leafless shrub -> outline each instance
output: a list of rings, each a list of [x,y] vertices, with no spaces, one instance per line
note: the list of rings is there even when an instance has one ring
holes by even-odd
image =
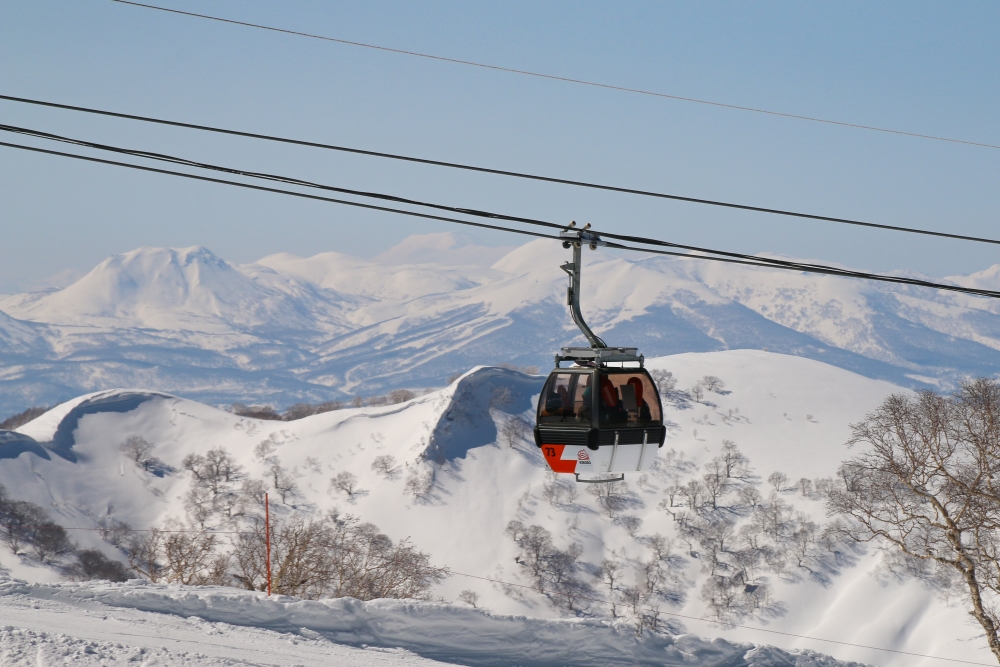
[[[550,472],[543,484],[542,493],[542,497],[552,505],[569,505],[575,502],[578,497],[578,492],[575,484],[567,480],[562,479],[556,474]]]
[[[522,549],[522,554],[518,558],[518,564],[531,576],[536,590],[548,596],[551,602],[557,607],[573,611],[579,611],[582,605],[590,595],[590,587],[576,576],[579,566],[579,559],[583,551],[579,544],[573,543],[565,550],[556,549],[551,534],[547,529],[536,525],[526,526],[518,521],[510,521],[505,532]]]
[[[824,498],[828,498],[832,492],[837,488],[837,481],[832,478],[818,478],[813,481],[813,486],[817,494]]]
[[[111,518],[101,518],[97,523],[98,530],[100,535],[103,540],[116,547],[121,547],[126,544],[132,532],[131,526],[126,522]]]
[[[301,403],[290,406],[282,415],[283,421],[293,421],[314,415],[342,409],[344,405],[339,401],[330,401],[317,404]]]
[[[101,552],[95,549],[81,550],[76,555],[77,561],[68,569],[71,576],[77,580],[105,580],[115,582],[123,582],[129,579],[131,573],[121,562],[109,559]]]
[[[7,418],[0,423],[0,430],[14,430],[26,424],[47,412],[51,408],[35,406],[37,407],[31,407],[22,412]]]
[[[395,389],[388,394],[388,404],[397,404],[412,400],[412,399],[416,398],[416,394],[412,391],[408,389]]]
[[[642,520],[638,517],[630,515],[626,515],[618,518],[617,522],[627,531],[631,538],[635,538],[637,533],[643,524]]]
[[[472,590],[466,589],[459,594],[458,599],[474,608],[477,608],[477,603],[479,599],[479,594]]]
[[[404,487],[404,493],[412,496],[416,500],[426,500],[432,490],[434,482],[434,473],[432,469],[426,466],[415,465],[410,467]]]
[[[490,399],[490,408],[501,408],[511,404],[513,401],[513,394],[511,390],[508,386],[497,386],[492,389]]]
[[[807,478],[800,478],[797,485],[803,498],[807,498],[811,496],[813,492],[813,485],[811,480]]]
[[[428,555],[417,550],[405,540],[395,544],[371,524],[359,523],[354,517],[333,515],[323,520],[307,520],[299,514],[285,521],[275,521],[272,525],[271,543],[272,551],[273,590],[278,593],[311,599],[323,597],[352,597],[362,600],[382,598],[407,598],[426,599],[432,585],[443,580],[448,574],[447,570],[431,565]],[[256,521],[252,530],[240,534],[235,543],[234,557],[242,585],[252,590],[262,590],[266,584],[265,551],[266,542],[263,522]]]
[[[281,415],[271,405],[258,405],[250,406],[240,403],[235,403],[231,405],[230,411],[238,416],[255,419],[278,421],[282,419]]]
[[[538,375],[539,371],[538,367],[534,365],[520,366],[510,363],[504,362],[497,364],[497,367],[510,370],[515,370],[530,375]]]

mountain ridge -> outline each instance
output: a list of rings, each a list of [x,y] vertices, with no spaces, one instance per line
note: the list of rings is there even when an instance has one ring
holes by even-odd
[[[67,288],[0,297],[0,375],[12,383],[0,398],[0,412],[18,412],[33,403],[52,404],[81,393],[114,386],[148,386],[210,403],[255,402],[285,406],[302,401],[343,400],[403,388],[441,387],[449,377],[474,365],[504,363],[545,368],[559,347],[585,342],[568,317],[565,302],[564,250],[555,242],[536,239],[500,257],[445,234],[420,237],[379,258],[363,259],[328,251],[306,259],[281,252],[246,265],[231,264],[205,248],[141,248],[107,259]],[[632,258],[602,251],[584,254],[583,309],[590,325],[612,345],[637,345],[646,356],[731,349],[763,349],[814,358],[904,386],[948,389],[965,376],[1000,374],[1000,305],[991,300],[912,287],[667,257]],[[951,281],[990,285],[1000,274],[999,265]],[[389,259],[412,261],[429,247],[450,263],[385,263]]]

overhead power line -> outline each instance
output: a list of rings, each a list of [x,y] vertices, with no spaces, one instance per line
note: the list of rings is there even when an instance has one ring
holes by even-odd
[[[610,242],[606,244],[612,248],[693,259],[816,273],[842,277],[894,283],[995,298],[1000,298],[1000,292],[940,283],[919,279],[855,271],[824,265],[787,261],[671,243],[655,239],[606,233],[594,231],[610,238],[631,239],[635,242],[678,248],[695,250],[715,255],[699,255],[631,246]],[[561,241],[559,236],[441,216],[345,200],[175,171],[4,142],[0,142],[0,146],[98,163],[269,192],[361,208],[453,223]],[[528,218],[515,218],[528,224],[561,227],[557,224]],[[496,218],[515,219],[511,216],[478,211],[470,214]],[[366,193],[362,196],[391,197],[375,193]],[[301,186],[309,182],[289,179],[296,184]],[[267,175],[269,181],[284,178]],[[405,200],[416,205],[427,205],[411,200]],[[460,209],[464,211],[475,211],[472,209]],[[230,173],[240,173],[235,169]],[[244,172],[248,176],[254,172]]]
[[[0,94],[0,100],[10,101],[138,121],[269,141],[436,166],[606,191],[756,212],[886,230],[960,240],[1000,245],[1000,240],[959,234],[861,221],[857,220],[714,200],[595,183],[457,163],[315,142],[163,119]]]
[[[444,62],[487,69],[568,83],[710,106],[805,121],[938,141],[995,149],[1000,149],[999,145],[925,134],[777,111],[707,100],[555,75],[429,54],[309,33],[181,10],[127,0],[111,0],[118,3],[192,17],[315,39]]]

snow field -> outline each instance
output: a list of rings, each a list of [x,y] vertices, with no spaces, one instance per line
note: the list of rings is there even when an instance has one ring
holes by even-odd
[[[614,550],[626,565],[625,583],[633,583],[635,566],[648,557],[648,548],[605,514],[583,488],[573,503],[551,504],[541,496],[547,475],[541,456],[528,440],[511,447],[497,435],[503,424],[515,418],[530,419],[543,378],[497,368],[479,368],[443,390],[394,406],[342,410],[291,422],[267,422],[242,418],[194,402],[148,392],[113,391],[75,399],[18,430],[46,445],[49,459],[28,453],[0,460],[0,479],[12,496],[43,505],[62,526],[89,527],[108,515],[142,529],[184,516],[183,497],[191,483],[183,472],[157,477],[124,460],[117,446],[131,434],[141,435],[154,445],[153,454],[179,471],[184,456],[224,446],[253,478],[264,478],[268,467],[253,452],[266,439],[301,491],[284,505],[272,492],[273,513],[280,518],[294,511],[321,513],[335,508],[371,522],[395,540],[410,538],[416,547],[431,554],[433,562],[458,572],[521,584],[531,584],[515,560],[520,550],[503,531],[512,519],[551,530],[558,548],[582,545],[582,573],[601,592],[593,569]],[[666,417],[675,423],[660,456],[672,450],[690,464],[685,477],[700,478],[703,464],[718,453],[724,438],[736,442],[761,480],[778,469],[791,479],[835,476],[837,465],[851,454],[844,445],[850,425],[898,387],[803,358],[747,350],[667,357],[648,361],[651,368],[671,370],[684,390],[709,374],[724,380],[727,394],[707,392],[701,403],[665,403]],[[960,603],[950,605],[916,583],[878,580],[878,556],[872,551],[825,582],[798,575],[797,581],[772,578],[775,598],[784,605],[775,615],[741,622],[776,631],[990,664],[990,657],[976,627],[968,623]],[[431,614],[422,636],[444,631],[444,616],[469,612],[449,632],[479,641],[469,618],[523,617],[540,628],[587,628],[599,645],[616,645],[596,630],[600,620],[556,621],[563,613],[531,590],[511,597],[499,585],[455,575],[436,587],[433,594],[453,603],[465,589],[476,591],[482,611],[396,602],[366,603],[364,609],[410,609],[413,617]],[[673,619],[672,624],[698,636],[720,636],[729,641],[817,651],[842,659],[894,667],[942,665],[940,661],[770,634],[688,619]],[[629,479],[633,501],[626,513],[643,521],[637,535],[677,536],[671,514],[659,508],[667,481],[651,474],[642,483]],[[685,597],[680,605],[662,605],[663,612],[704,618],[708,613],[697,592],[705,579],[699,561],[677,547],[684,568],[676,573]],[[0,563],[17,576],[40,582],[59,578],[50,570],[0,553]],[[819,522],[825,521],[822,502],[786,489],[781,497]],[[357,475],[360,490],[349,497],[330,488],[329,478],[344,471]],[[400,471],[390,479],[370,469],[374,457],[393,455]],[[433,485],[420,498],[406,491],[408,477],[433,473]],[[117,553],[93,532],[71,532],[80,545]],[[498,637],[497,646],[513,641],[510,620],[481,631]],[[213,600],[254,594],[213,589]],[[703,656],[686,664],[716,664]],[[155,610],[182,614],[168,605]],[[127,606],[120,596],[107,604]],[[590,613],[606,613],[598,603]],[[156,587],[137,587],[145,595]]]

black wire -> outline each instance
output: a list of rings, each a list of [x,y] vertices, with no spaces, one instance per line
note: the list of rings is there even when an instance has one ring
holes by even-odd
[[[570,83],[712,106],[807,121],[932,140],[996,149],[1000,149],[998,145],[904,131],[762,109],[657,92],[517,69],[411,51],[296,31],[208,15],[190,12],[126,0],[112,0],[118,3],[237,25],[316,39],[417,57]]]
[[[23,103],[172,126],[257,139],[416,163],[572,186],[728,208],[851,225],[856,226],[1000,245],[1000,240],[883,224],[762,207],[607,185],[469,165],[341,146],[227,129],[63,104],[5,95],[0,95],[0,99]]]
[[[481,217],[527,223],[557,229],[565,229],[564,225],[527,218],[506,215],[473,209],[436,204],[380,193],[356,190],[311,182],[296,178],[250,171],[199,162],[185,158],[147,151],[114,146],[72,138],[22,127],[0,124],[0,130],[85,147],[203,169],[302,186],[413,205]]]
[[[438,220],[482,228],[552,239],[559,240],[558,236],[544,234],[446,217],[420,213],[309,194],[202,176],[180,172],[85,156],[4,142],[0,142],[1,146],[93,162],[182,177],[192,179],[287,195],[368,209],[394,213],[427,219]]]
[[[0,142],[0,146],[157,173],[310,199],[428,219],[438,220],[482,228],[562,241],[558,236],[463,220],[326,197],[168,170],[4,142]],[[852,271],[821,265],[798,263],[710,250],[705,251],[726,256],[720,257],[696,255],[642,248],[613,243],[606,243],[610,247],[618,249],[679,257],[788,270],[818,273],[836,276],[912,285],[994,298],[1000,298],[1000,292],[931,282],[923,280]],[[687,247],[651,239],[649,243],[679,247]]]
[[[545,221],[466,208],[443,205],[378,193],[355,190],[320,184],[295,178],[249,171],[209,164],[169,155],[140,150],[119,147],[71,138],[31,129],[0,124],[0,130],[91,148],[176,164],[255,178],[385,200],[488,218],[512,221],[551,228],[562,229],[566,226]],[[594,229],[601,236],[635,243],[680,249],[716,255],[728,258],[734,263],[781,268],[854,278],[867,278],[873,274],[823,265],[769,258],[676,243],[643,237],[604,232]],[[941,284],[910,278],[886,276],[884,281],[921,286],[940,286]],[[648,250],[613,243],[609,246],[620,249],[653,252]],[[655,254],[688,257],[683,253],[661,251]]]

